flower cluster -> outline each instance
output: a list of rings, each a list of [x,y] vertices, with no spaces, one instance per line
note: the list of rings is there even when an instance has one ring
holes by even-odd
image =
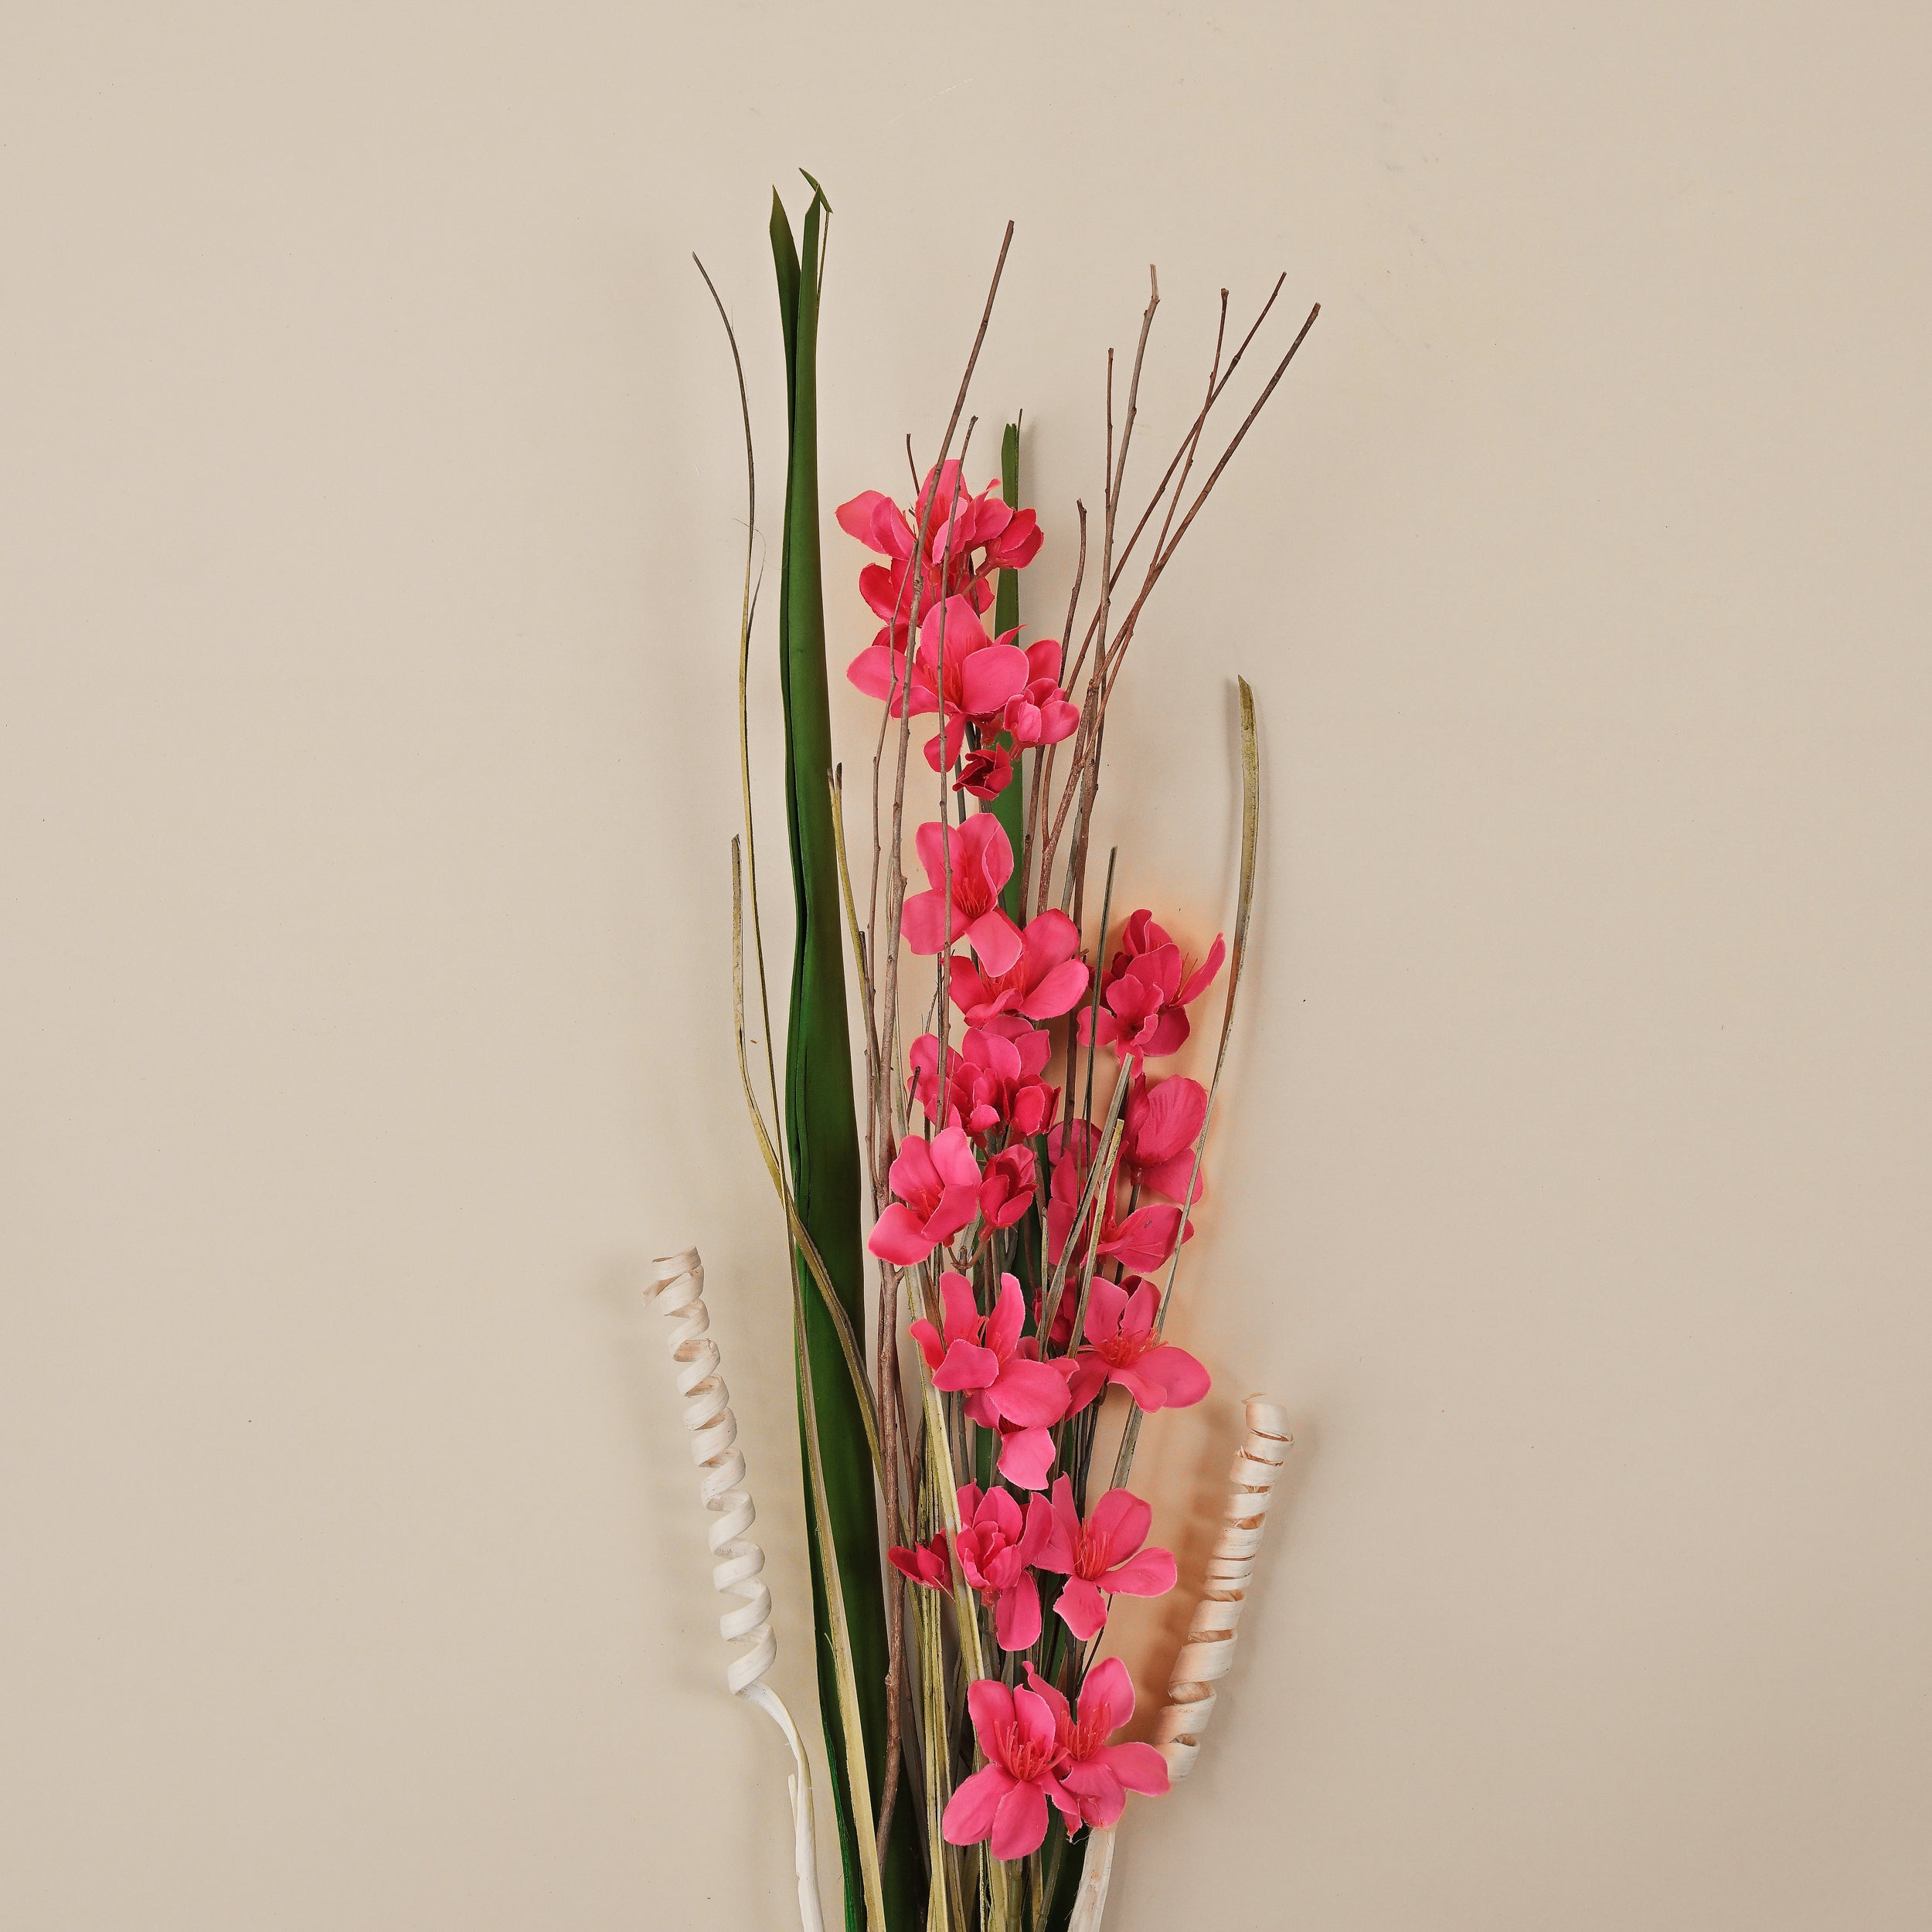
[[[1009,1860],[1025,1857],[1038,1848],[1046,1835],[1049,1801],[1070,1832],[1084,1825],[1110,1827],[1121,1815],[1128,1790],[1160,1795],[1169,1789],[1167,1767],[1159,1753],[1147,1743],[1111,1741],[1114,1732],[1132,1716],[1134,1702],[1131,1680],[1121,1660],[1110,1658],[1088,1672],[1078,1694],[1077,1714],[1063,1693],[1028,1664],[1026,1686],[1012,1688],[996,1679],[976,1681],[968,1687],[968,1707],[985,1765],[960,1783],[946,1807],[941,1828],[947,1842],[961,1845],[987,1842],[994,1857]]]
[[[1220,939],[1195,964],[1145,909],[1128,918],[1097,986],[1073,918],[1053,907],[1012,917],[1013,842],[989,802],[1026,777],[1023,756],[1070,737],[1080,714],[1060,685],[1061,645],[987,632],[995,570],[1023,568],[1040,546],[1033,513],[967,490],[957,464],[931,472],[910,507],[870,491],[838,509],[840,525],[884,560],[863,569],[859,589],[882,625],[848,675],[896,717],[934,716],[927,760],[944,777],[947,808],[913,835],[927,887],[904,897],[900,934],[913,954],[937,957],[951,1012],[908,1046],[899,1080],[923,1131],[897,1133],[869,1252],[908,1275],[925,1310],[910,1325],[925,1376],[962,1435],[960,1452],[981,1479],[957,1485],[950,1538],[924,1494],[925,1540],[890,1549],[893,1568],[981,1626],[984,1647],[1012,1661],[967,1688],[981,1767],[960,1781],[944,1812],[944,1838],[1015,1859],[1039,1847],[1054,1808],[1070,1832],[1117,1818],[1128,1791],[1164,1791],[1165,1767],[1149,1747],[1111,1741],[1134,1709],[1131,1685],[1117,1660],[1090,1665],[1116,1595],[1158,1596],[1175,1584],[1174,1556],[1150,1541],[1151,1507],[1123,1486],[1085,1501],[1094,1417],[1112,1389],[1145,1413],[1199,1403],[1209,1387],[1203,1365],[1162,1337],[1160,1270],[1190,1234],[1208,1095],[1197,1080],[1147,1071],[1189,1039],[1189,1009],[1216,979],[1224,957]],[[1072,1106],[1076,1061],[1084,1051],[1087,1093],[1101,1049],[1111,1052],[1118,1136]]]
[[[1036,556],[1042,540],[1033,512],[1006,506],[992,483],[978,496],[966,492],[958,464],[949,461],[929,473],[914,505],[903,509],[879,492],[866,492],[838,509],[841,526],[887,560],[861,571],[860,592],[883,624],[873,641],[852,662],[847,675],[859,689],[886,702],[891,716],[937,714],[939,730],[923,748],[934,770],[957,771],[955,788],[990,801],[1012,781],[1019,753],[1068,739],[1078,725],[1078,711],[1061,689],[1062,649],[1057,641],[1042,640],[1022,648],[1016,630],[990,636],[981,620],[994,599],[993,572],[1022,568]]]

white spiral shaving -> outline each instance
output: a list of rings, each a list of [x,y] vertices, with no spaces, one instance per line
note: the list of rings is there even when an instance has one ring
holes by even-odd
[[[1234,1458],[1223,1527],[1209,1558],[1203,1591],[1193,1614],[1187,1641],[1172,1668],[1167,1703],[1156,1726],[1155,1742],[1167,1764],[1171,1781],[1178,1782],[1192,1770],[1216,1702],[1216,1685],[1230,1668],[1238,1625],[1264,1533],[1272,1489],[1293,1442],[1283,1408],[1263,1396],[1253,1395],[1246,1402],[1247,1434]]]
[[[675,1324],[670,1350],[679,1366],[677,1381],[705,1507],[715,1515],[709,1534],[714,1586],[719,1594],[742,1600],[719,1619],[722,1636],[745,1647],[727,1667],[729,1689],[763,1709],[784,1732],[794,1757],[794,1770],[787,1782],[794,1818],[794,1859],[803,1932],[824,1932],[816,1874],[814,1816],[809,1766],[802,1741],[784,1701],[762,1680],[776,1658],[776,1642],[770,1624],[771,1596],[760,1574],[765,1561],[761,1547],[747,1534],[756,1517],[717,1346],[709,1336],[702,1260],[695,1248],[655,1261],[656,1278],[647,1293]]]

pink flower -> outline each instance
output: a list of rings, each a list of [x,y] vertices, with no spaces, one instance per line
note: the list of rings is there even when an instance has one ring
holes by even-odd
[[[951,461],[930,473],[910,514],[880,492],[866,492],[838,508],[837,515],[842,529],[888,561],[861,570],[859,592],[883,624],[873,644],[854,660],[848,675],[859,689],[884,700],[897,694],[893,715],[898,716],[906,686],[906,655],[911,630],[947,597],[963,596],[978,614],[993,603],[992,570],[1022,568],[1036,555],[1042,538],[1032,511],[1010,509],[999,498],[996,483],[976,497],[964,489],[957,463]],[[915,566],[918,527],[924,522],[927,537],[925,560]],[[917,609],[913,608],[914,578],[918,583]]]
[[[1103,978],[1099,1036],[1124,1056],[1162,1057],[1175,1052],[1189,1036],[1190,1027],[1185,1009],[1213,983],[1223,959],[1225,948],[1219,935],[1199,969],[1185,977],[1180,950],[1144,908],[1130,916],[1122,935],[1122,943]],[[1083,1010],[1077,1022],[1083,1041],[1091,1036],[1091,1015]]]
[[[951,998],[971,1025],[984,1025],[996,1013],[1011,1011],[1036,1022],[1060,1016],[1074,1007],[1089,984],[1087,965],[1073,957],[1079,947],[1079,934],[1070,917],[1056,909],[1039,913],[1023,930],[1019,954],[1005,969],[990,971],[983,958],[978,966],[964,957],[954,956],[950,965]]]
[[[910,1085],[930,1120],[961,1124],[976,1139],[1005,1124],[1018,1134],[1029,1138],[1043,1131],[1057,1098],[1057,1089],[1046,1087],[1038,1077],[1051,1051],[1048,1037],[1023,1021],[995,1015],[988,1026],[968,1029],[964,1040],[950,1049],[947,1060],[947,1091],[942,1116],[937,1070],[939,1046],[935,1035],[921,1035],[909,1049]]]
[[[1117,1213],[1114,1186],[1100,1189],[1105,1197],[1097,1247],[1099,1257],[1115,1260],[1124,1269],[1136,1274],[1150,1273],[1172,1257],[1179,1240],[1192,1238],[1192,1223],[1183,1226],[1183,1210],[1177,1206],[1151,1204],[1122,1216]],[[1074,1121],[1070,1138],[1062,1126],[1055,1125],[1047,1142],[1053,1163],[1047,1215],[1049,1261],[1056,1266],[1071,1236],[1098,1136],[1090,1121]],[[1090,1208],[1081,1231],[1083,1241],[1091,1226],[1093,1209]]]
[[[1208,1094],[1199,1082],[1180,1076],[1150,1083],[1144,1075],[1134,1077],[1124,1112],[1119,1172],[1131,1187],[1179,1201],[1199,1201],[1205,1189],[1196,1171],[1196,1144],[1206,1121]]]
[[[947,1843],[965,1845],[989,1841],[992,1855],[1004,1861],[1022,1859],[1039,1848],[1046,1833],[1049,1801],[1058,1808],[1070,1830],[1079,1828],[1078,1805],[1060,1785],[1057,1773],[1066,1761],[1053,1708],[1032,1690],[1011,1689],[995,1679],[981,1679],[968,1684],[967,1700],[984,1767],[961,1782],[947,1804],[942,1819],[942,1835]]]
[[[1098,1634],[1107,1621],[1107,1597],[1121,1593],[1149,1597],[1162,1594],[1175,1585],[1177,1568],[1171,1552],[1159,1547],[1143,1547],[1152,1516],[1149,1505],[1124,1488],[1111,1489],[1095,1503],[1083,1525],[1073,1502],[1070,1478],[1063,1475],[1053,1485],[1049,1527],[1034,1560],[1038,1567],[1067,1576],[1056,1607],[1074,1637],[1084,1642]],[[1047,1512],[1049,1505],[1038,1498],[1029,1504],[1029,1512]]]
[[[910,1324],[910,1332],[920,1345],[935,1389],[964,1393],[966,1417],[981,1427],[1001,1429],[1003,1440],[999,1464],[1002,1474],[1024,1488],[1039,1488],[1053,1454],[1049,1427],[1065,1414],[1070,1395],[1063,1374],[1035,1358],[1036,1344],[1022,1340],[1025,1301],[1017,1277],[1004,1273],[994,1309],[988,1316],[980,1316],[971,1286],[963,1274],[950,1270],[942,1273],[940,1285],[944,1315],[944,1334],[923,1318]]]
[[[980,1190],[981,1213],[989,1230],[1010,1227],[1022,1218],[1034,1200],[1037,1167],[1031,1148],[1020,1142],[1007,1147],[993,1156],[986,1166]]]
[[[1004,974],[1023,955],[1022,934],[998,905],[999,893],[1014,870],[1012,848],[1005,830],[992,812],[971,814],[963,826],[952,828],[934,821],[920,825],[916,837],[916,848],[930,889],[905,900],[901,927],[907,944],[916,954],[934,954],[962,937],[969,939],[985,971]],[[951,896],[946,889],[950,868]]]
[[[1007,702],[1003,716],[1005,728],[1011,733],[1016,750],[1060,742],[1072,735],[1080,721],[1078,707],[1067,700],[1059,684],[1063,649],[1057,640],[1039,640],[1027,648],[1028,672],[1025,689]]]
[[[1036,1558],[1038,1544],[1047,1533],[1045,1521],[1028,1522],[1012,1494],[998,1487],[983,1494],[977,1485],[968,1485],[957,1492],[961,1522],[957,1546],[961,1571],[969,1585],[980,1594],[981,1603],[994,1611],[995,1637],[1002,1648],[1009,1651],[1028,1649],[1039,1637],[1042,1621],[1037,1584],[1028,1566]]]
[[[1010,701],[1019,697],[1027,687],[1029,659],[1013,642],[1017,629],[991,638],[968,600],[954,596],[927,615],[921,628],[919,651],[912,664],[909,708],[914,715],[938,711],[942,730],[925,747],[927,763],[935,770],[951,767],[958,758],[968,723],[992,730],[1001,725]]]
[[[839,507],[835,514],[842,527],[888,562],[862,569],[859,579],[860,595],[885,624],[873,648],[883,649],[889,642],[902,654],[910,629],[946,596],[964,592],[980,611],[991,605],[993,592],[969,541],[978,525],[977,500],[963,489],[957,464],[947,464],[942,472],[931,471],[911,515],[880,492],[866,492]],[[936,488],[937,494],[928,519],[926,560],[916,570],[917,527]],[[919,609],[912,609],[913,580],[918,578]],[[852,672],[855,683],[861,681],[856,662]]]
[[[1170,1789],[1167,1764],[1153,1746],[1142,1743],[1111,1743],[1113,1732],[1132,1717],[1135,1699],[1126,1667],[1118,1658],[1108,1658],[1088,1672],[1079,1692],[1077,1720],[1061,1694],[1026,1665],[1030,1688],[1053,1712],[1057,1739],[1066,1762],[1059,1774],[1064,1789],[1075,1798],[1083,1822],[1098,1828],[1113,1826],[1124,1811],[1127,1790],[1158,1796]]]
[[[951,1591],[951,1578],[947,1540],[944,1531],[936,1533],[927,1543],[909,1548],[894,1546],[887,1550],[888,1559],[893,1566],[913,1582],[941,1592]]]
[[[954,788],[988,801],[998,796],[1011,781],[1014,770],[1012,754],[1003,745],[968,751]]]
[[[1070,1413],[1078,1411],[1110,1384],[1124,1387],[1144,1412],[1191,1405],[1205,1396],[1211,1380],[1203,1365],[1189,1352],[1162,1341],[1153,1326],[1159,1304],[1159,1290],[1153,1281],[1129,1277],[1131,1289],[1097,1275],[1090,1287],[1084,1333],[1087,1345],[1077,1357],[1070,1378]]]
[[[964,1130],[957,1125],[947,1128],[928,1139],[909,1134],[902,1142],[889,1172],[889,1185],[896,1198],[878,1217],[868,1241],[868,1250],[878,1258],[902,1266],[917,1264],[968,1225],[978,1214],[981,1174]]]

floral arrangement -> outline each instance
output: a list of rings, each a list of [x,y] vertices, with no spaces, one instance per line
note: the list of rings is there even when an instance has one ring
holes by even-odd
[[[837,525],[865,553],[855,588],[879,628],[845,674],[879,709],[870,748],[869,840],[849,841],[843,770],[832,747],[817,483],[816,349],[831,207],[811,178],[799,241],[776,195],[771,217],[789,414],[777,630],[794,934],[782,1080],[773,1042],[753,824],[748,725],[757,499],[750,412],[736,334],[707,274],[737,372],[750,502],[739,641],[743,841],[732,845],[739,1061],[751,1121],[787,1226],[819,1685],[848,1926],[855,1932],[1092,1932],[1104,1907],[1115,1831],[1131,1793],[1158,1797],[1193,1764],[1231,1643],[1288,1432],[1277,1406],[1252,1397],[1220,1539],[1153,1744],[1124,1737],[1135,1702],[1126,1665],[1101,1653],[1114,1600],[1172,1590],[1177,1567],[1131,1481],[1143,1419],[1202,1399],[1209,1369],[1164,1334],[1204,1181],[1202,1151],[1228,1051],[1253,894],[1260,785],[1252,692],[1240,683],[1243,836],[1231,942],[1143,907],[1114,920],[1114,853],[1092,893],[1089,852],[1110,699],[1152,590],[1309,332],[1308,318],[1211,463],[1204,447],[1211,415],[1267,319],[1282,281],[1230,353],[1225,290],[1204,398],[1145,505],[1130,522],[1124,492],[1145,359],[1160,295],[1153,276],[1117,421],[1114,354],[1107,356],[1105,481],[1094,534],[1080,503],[1072,593],[1057,638],[1021,624],[1020,583],[1046,536],[1020,495],[1019,421],[1005,426],[997,478],[973,488],[968,397],[1014,231],[1009,223],[945,430],[906,494],[869,488],[837,505]],[[801,1920],[820,1923],[807,1754],[783,1705],[763,1682],[774,1649],[743,1460],[702,1301],[701,1264],[688,1251],[659,1267],[712,1532],[726,1634],[746,1645],[729,1681],[778,1722],[791,1743]],[[1219,999],[1219,1038],[1208,1081],[1165,1070]],[[747,1022],[747,929],[757,1015]]]

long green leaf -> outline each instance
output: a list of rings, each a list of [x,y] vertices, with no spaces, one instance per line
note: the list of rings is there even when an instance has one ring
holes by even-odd
[[[796,920],[785,1071],[786,1134],[797,1213],[855,1333],[864,1332],[864,1265],[860,1216],[860,1160],[845,995],[837,852],[828,784],[832,761],[818,529],[816,352],[828,204],[815,183],[798,245],[775,190],[770,226],[787,363],[788,452],[780,590],[779,661],[785,726],[785,791]],[[862,1841],[874,1838],[886,1751],[886,1616],[872,1481],[861,1406],[849,1379],[838,1329],[804,1279],[811,1270],[799,1252],[797,1316],[804,1344],[799,1393],[807,1469],[815,1621],[821,1643],[820,1685],[851,1928],[866,1923]],[[923,1878],[910,1833],[893,1838],[883,1884],[883,1907],[890,1932],[917,1927],[923,1916]],[[869,1788],[855,1792],[847,1776],[845,1732],[855,1711]],[[841,1698],[842,1669],[823,1668],[835,1622],[842,1622],[852,1661],[849,1695]],[[828,1590],[822,1557],[829,1550],[838,1571],[836,1593]]]

